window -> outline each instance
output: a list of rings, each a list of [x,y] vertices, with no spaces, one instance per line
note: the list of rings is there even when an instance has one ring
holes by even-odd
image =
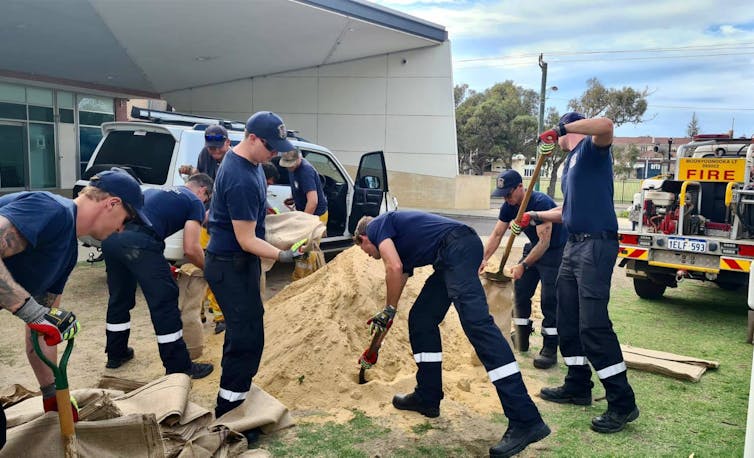
[[[79,132],[79,150],[80,172],[82,177],[86,168],[86,166],[102,136],[101,131],[101,125],[103,122],[114,121],[114,107],[112,98],[78,95],[78,102]],[[62,107],[70,101],[64,93],[63,97],[58,99]],[[65,122],[63,117],[66,116],[65,110],[60,110],[61,122]]]
[[[86,174],[90,175],[113,166],[130,167],[143,183],[154,184],[164,184],[167,180],[168,171],[175,145],[174,137],[167,133],[136,131],[113,131],[108,134],[101,147],[92,168]]]
[[[331,178],[337,183],[342,183],[347,182],[345,178],[332,160],[327,156],[323,154],[311,151],[303,150],[302,154],[311,164],[317,171],[321,175]]]

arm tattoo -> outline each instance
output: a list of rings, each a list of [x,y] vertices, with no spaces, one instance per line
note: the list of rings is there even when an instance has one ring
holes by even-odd
[[[8,309],[14,313],[29,295],[13,278],[2,260],[0,260],[0,307]],[[6,258],[22,252],[27,247],[28,243],[26,239],[21,235],[17,229],[7,218],[0,216],[0,258]]]
[[[40,304],[44,306],[52,308],[54,306],[55,302],[59,295],[58,294],[47,292],[49,293],[45,293],[35,296],[35,300]]]

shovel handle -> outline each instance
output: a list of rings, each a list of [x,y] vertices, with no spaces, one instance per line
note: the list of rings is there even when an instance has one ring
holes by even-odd
[[[520,224],[520,223],[529,201],[535,185],[539,177],[540,172],[547,155],[540,153],[537,162],[523,199],[519,207],[515,220],[516,224]],[[511,232],[509,235],[504,253],[497,271],[500,275],[501,274],[510,254],[516,235]]]

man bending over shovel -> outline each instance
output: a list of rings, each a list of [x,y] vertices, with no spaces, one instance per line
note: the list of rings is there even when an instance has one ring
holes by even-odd
[[[439,404],[443,397],[442,382],[442,348],[439,328],[452,302],[456,308],[464,331],[474,348],[497,392],[509,425],[501,440],[490,449],[490,457],[508,457],[520,452],[530,444],[548,436],[550,431],[528,394],[512,351],[490,315],[484,292],[477,271],[482,259],[483,250],[481,240],[472,228],[448,218],[416,211],[387,212],[375,218],[365,216],[358,222],[354,235],[354,242],[373,259],[383,259],[386,271],[386,307],[369,320],[373,330],[384,331],[397,312],[398,302],[408,278],[416,267],[432,265],[435,271],[426,281],[409,314],[409,338],[418,368],[416,376],[417,385],[413,393],[394,396],[392,403],[397,409],[414,411],[431,418],[440,416]]]
[[[41,348],[48,359],[57,361],[55,345],[76,335],[81,326],[73,313],[56,307],[68,277],[77,261],[78,253],[77,236],[88,235],[102,241],[114,232],[121,230],[125,222],[136,217],[141,211],[143,199],[138,182],[124,171],[103,171],[91,179],[90,185],[83,189],[76,199],[71,200],[46,192],[22,192],[5,195],[0,200],[0,305],[27,323],[26,354],[42,390],[44,411],[58,411],[53,373],[33,351],[29,332],[33,329],[44,337],[45,343]],[[3,426],[0,438],[0,448],[5,443],[5,429]],[[0,423],[5,424],[4,415],[0,406]],[[75,407],[72,414],[78,419]]]

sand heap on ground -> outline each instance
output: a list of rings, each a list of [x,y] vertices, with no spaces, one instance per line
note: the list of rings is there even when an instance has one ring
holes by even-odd
[[[358,359],[371,339],[365,321],[385,305],[384,267],[382,261],[371,259],[358,248],[354,247],[343,252],[323,268],[308,277],[292,283],[266,303],[265,325],[266,343],[260,370],[254,381],[292,409],[323,411],[358,408],[374,416],[393,409],[387,409],[395,392],[411,392],[415,384],[415,364],[409,343],[407,322],[410,308],[432,270],[430,266],[417,269],[404,289],[396,319],[383,344],[377,365],[367,371],[368,384],[358,385]],[[444,409],[455,402],[480,413],[501,412],[497,396],[462,329],[455,308],[451,307],[442,325],[443,358],[445,402]],[[533,388],[526,380],[531,393]]]

